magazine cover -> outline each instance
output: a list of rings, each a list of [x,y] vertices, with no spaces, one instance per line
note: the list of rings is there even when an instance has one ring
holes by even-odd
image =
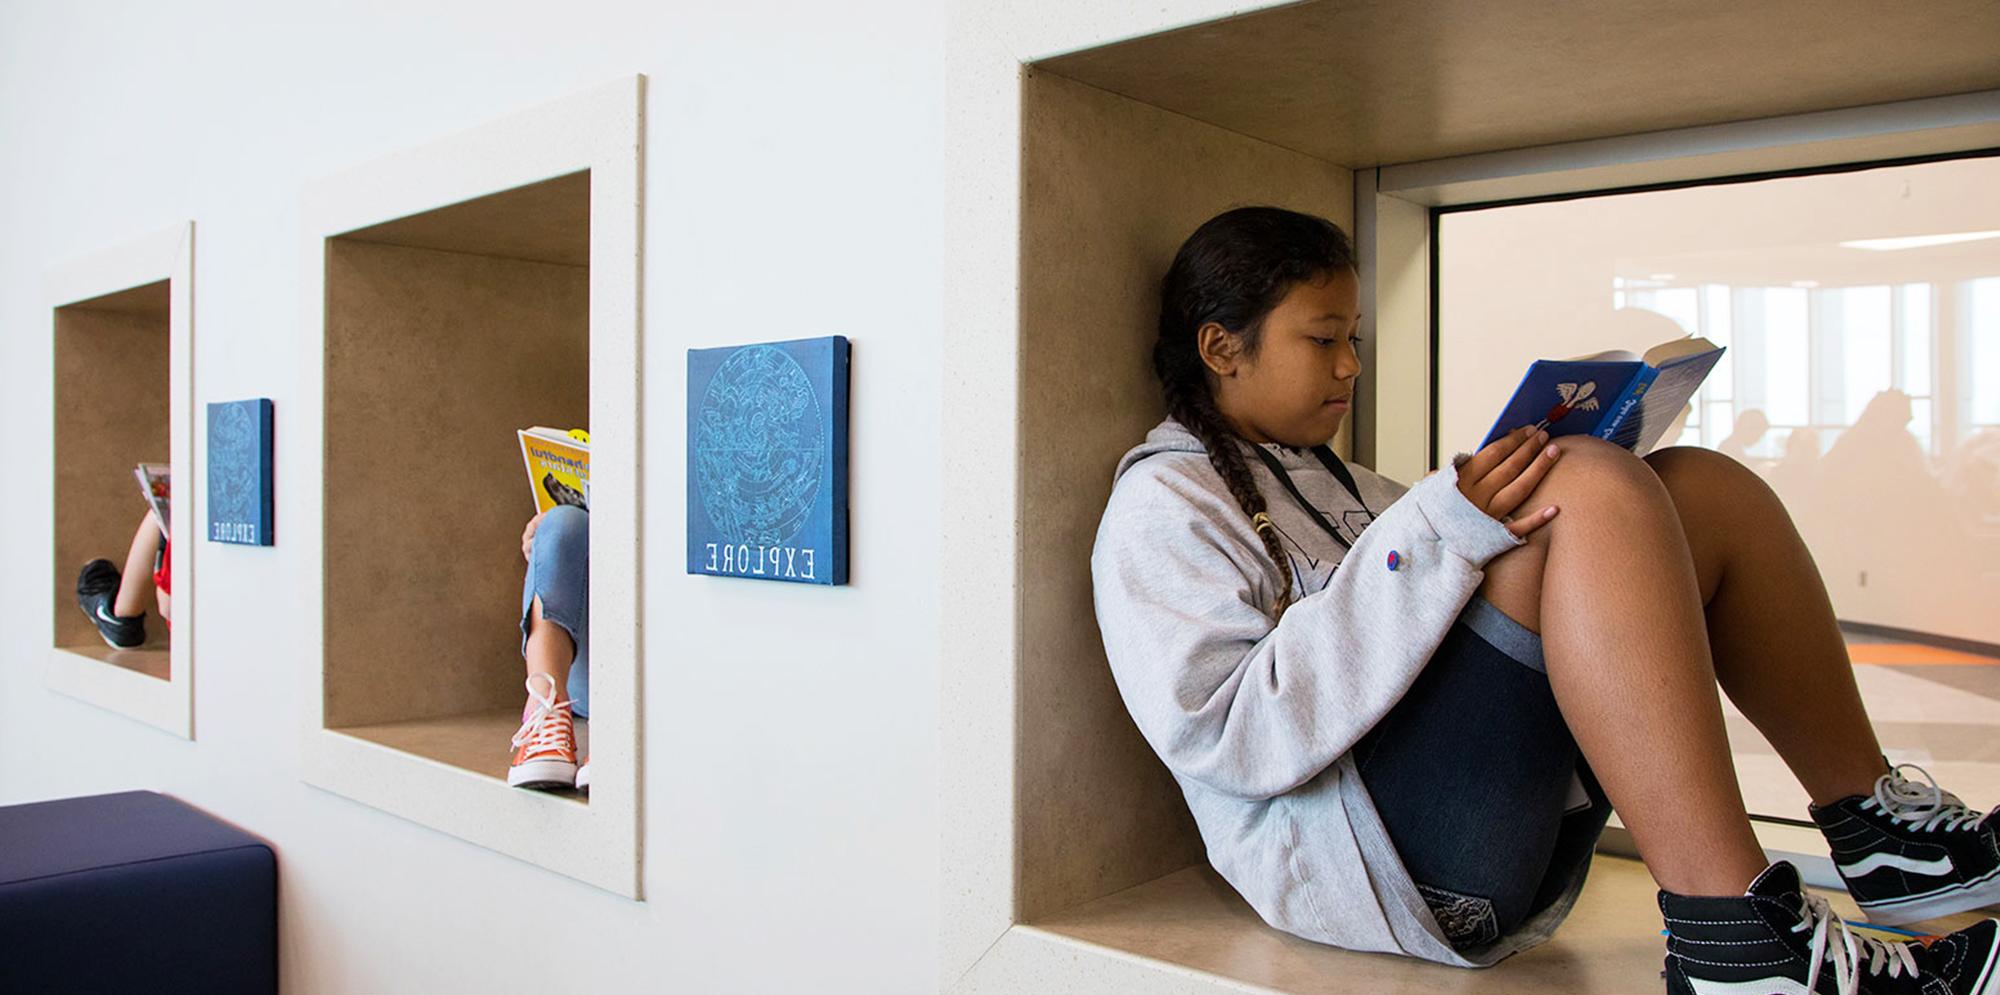
[[[843,336],[688,351],[688,573],[824,585],[846,584],[848,571],[847,488],[849,343]]]
[[[544,513],[559,505],[569,505],[589,510],[589,435],[584,429],[561,430],[542,426],[517,431],[523,458],[537,513]]]
[[[142,493],[150,508],[155,522],[160,529],[164,538],[171,540],[170,531],[171,524],[170,507],[170,465],[165,463],[139,463],[135,469],[135,476]]]
[[[207,477],[208,539],[213,542],[267,546],[273,545],[273,462],[272,458],[273,408],[270,399],[210,403],[207,407],[208,472]]]

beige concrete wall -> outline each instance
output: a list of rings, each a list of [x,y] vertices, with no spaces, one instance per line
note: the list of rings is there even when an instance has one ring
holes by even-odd
[[[1164,414],[1148,358],[1156,335],[1159,282],[1179,245],[1202,221],[1229,207],[1261,202],[1318,213],[1352,229],[1352,174],[1343,168],[1052,75],[1029,71],[1023,80],[1023,196],[1021,246],[1021,450],[1024,547],[1020,582],[1023,641],[1017,717],[1018,916],[1023,921],[1154,878],[1202,859],[1202,848],[1176,784],[1135,730],[1110,678],[1092,608],[1088,557],[1117,459]]]
[[[166,285],[163,281],[141,299],[137,290],[95,302],[54,310],[55,550],[54,645],[100,649],[103,645],[93,626],[75,607],[76,574],[85,562],[102,556],[123,569],[136,527],[147,508],[132,471],[139,462],[169,462],[169,326]],[[149,606],[148,642],[164,650],[168,632]]]
[[[518,538],[534,511],[514,431],[531,425],[582,426],[588,420],[588,273],[583,267],[331,238],[327,243],[325,725],[338,727],[514,707],[522,700],[517,609],[524,565]]]

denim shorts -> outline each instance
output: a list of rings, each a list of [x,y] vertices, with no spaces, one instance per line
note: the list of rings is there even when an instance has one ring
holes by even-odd
[[[1357,768],[1392,841],[1445,936],[1458,948],[1475,947],[1501,938],[1564,895],[1588,863],[1610,810],[1559,712],[1546,675],[1540,637],[1475,594],[1408,691],[1354,749]]]

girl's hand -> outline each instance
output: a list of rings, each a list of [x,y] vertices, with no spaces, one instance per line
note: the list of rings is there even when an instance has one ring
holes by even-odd
[[[546,513],[537,513],[526,525],[522,538],[522,552],[525,560],[531,560],[532,540],[540,522]]]
[[[1545,475],[1561,451],[1548,443],[1547,433],[1530,425],[1514,430],[1483,448],[1459,467],[1457,487],[1474,506],[1503,522],[1511,533],[1519,537],[1531,533],[1554,517],[1559,509],[1552,505],[1518,518],[1510,517]]]

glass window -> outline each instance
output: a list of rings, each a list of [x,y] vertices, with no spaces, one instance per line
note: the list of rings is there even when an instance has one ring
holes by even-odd
[[[1750,467],[1777,493],[1810,551],[1839,621],[1856,680],[1890,759],[1922,763],[1950,789],[1984,807],[2000,798],[2000,612],[2000,396],[2000,197],[2000,156],[1486,208],[1449,209],[1438,215],[1436,448],[1441,454],[1471,449],[1485,433],[1531,361],[1618,349],[1640,351],[1680,335],[1701,334],[1727,350],[1691,401],[1684,425],[1661,443],[1715,448]],[[1805,794],[1779,756],[1740,713],[1726,714],[1746,799],[1757,814],[1802,818]]]

